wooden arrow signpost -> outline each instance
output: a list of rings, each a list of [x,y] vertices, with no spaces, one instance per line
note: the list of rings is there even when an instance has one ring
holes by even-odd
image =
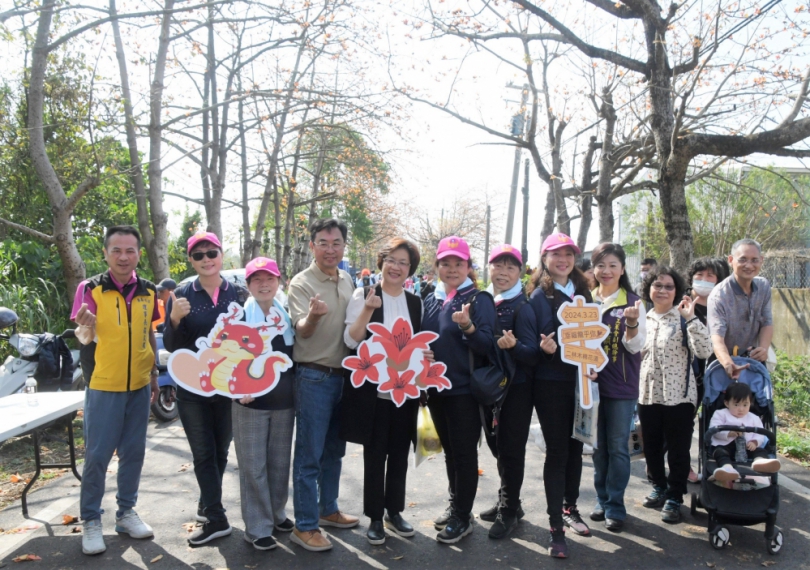
[[[581,409],[590,409],[593,405],[590,382],[588,375],[589,371],[598,372],[607,364],[608,360],[607,356],[602,348],[602,342],[611,330],[601,322],[599,307],[596,303],[587,303],[583,296],[576,296],[573,301],[562,304],[558,312],[558,318],[562,324],[559,328],[557,336],[562,347],[561,357],[564,362],[575,365],[579,368],[579,396]]]

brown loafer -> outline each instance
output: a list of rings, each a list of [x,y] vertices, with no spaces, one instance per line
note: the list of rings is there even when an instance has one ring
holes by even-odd
[[[295,527],[291,535],[290,541],[300,546],[309,551],[318,552],[330,550],[333,546],[331,542],[323,535],[319,529],[308,531],[301,531]]]
[[[328,516],[321,516],[319,522],[320,526],[328,526],[346,529],[356,527],[359,523],[359,518],[343,513],[339,510]]]

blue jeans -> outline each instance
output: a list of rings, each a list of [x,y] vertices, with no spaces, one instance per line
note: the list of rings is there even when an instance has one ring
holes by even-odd
[[[295,377],[296,431],[293,472],[295,523],[300,532],[318,529],[320,516],[328,516],[338,511],[339,484],[342,465],[342,458],[345,454],[346,442],[339,438],[338,412],[343,389],[343,374],[329,374],[299,365]]]
[[[626,517],[626,509],[624,503],[624,493],[629,482],[631,469],[628,443],[636,400],[608,398],[603,396],[600,400],[599,408],[597,446],[593,454],[594,474],[594,484],[599,504],[604,509],[606,518],[623,521]]]
[[[219,522],[228,520],[222,502],[222,480],[226,469],[229,449],[232,438],[232,400],[221,395],[206,397],[178,388],[177,393],[178,411],[193,457],[194,470],[200,491],[199,505],[203,507],[205,515],[212,522]]]
[[[130,392],[113,392],[96,390],[88,388],[85,395],[84,417],[85,459],[82,475],[80,501],[80,516],[85,521],[101,518],[101,504],[105,489],[107,470],[113,454],[117,450],[119,461],[117,476],[118,491],[116,496],[119,516],[126,510],[134,507],[137,501],[139,483],[144,459],[147,426],[150,412],[150,385]]]

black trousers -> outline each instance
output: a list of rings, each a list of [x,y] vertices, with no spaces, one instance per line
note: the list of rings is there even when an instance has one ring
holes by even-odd
[[[537,412],[546,446],[546,452],[543,475],[550,525],[555,528],[563,527],[562,512],[564,507],[577,505],[582,471],[582,459],[583,443],[572,438],[576,401],[576,383],[572,381],[535,380],[533,384],[533,401]]]
[[[712,455],[716,462],[718,467],[722,467],[733,462],[736,455],[736,442],[734,441],[724,446],[713,446],[711,449]],[[769,458],[769,453],[764,448],[758,448],[753,451],[746,450],[747,460],[750,461],[760,458]]]
[[[690,452],[694,422],[694,406],[690,403],[682,403],[674,406],[667,406],[660,404],[638,405],[638,412],[642,430],[642,437],[649,479],[655,486],[666,490],[665,497],[682,503],[687,490],[687,482],[691,460]],[[669,475],[667,475],[664,461],[665,453],[668,459]]]
[[[385,509],[391,514],[401,513],[405,506],[406,478],[414,417],[413,413],[412,402],[406,402],[400,409],[390,400],[378,399],[374,408],[374,420],[370,443],[364,446],[364,513],[373,521],[382,521]]]
[[[497,463],[501,484],[499,492],[500,509],[505,515],[515,516],[520,503],[520,493],[524,478],[526,446],[530,427],[533,406],[531,381],[510,386],[500,414],[500,419],[495,436],[491,436],[487,428],[485,431],[487,443]],[[491,426],[491,413],[486,418]]]
[[[448,396],[433,395],[428,399],[428,404],[434,424],[444,450],[451,504],[455,512],[463,516],[470,516],[475,498],[478,484],[478,458],[477,447],[481,432],[481,423],[478,404],[470,394]]]

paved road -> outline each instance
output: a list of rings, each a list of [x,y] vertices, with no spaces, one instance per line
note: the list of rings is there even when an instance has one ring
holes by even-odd
[[[290,543],[288,536],[282,536],[278,550],[260,553],[245,542],[239,507],[238,479],[233,449],[224,484],[224,501],[235,533],[203,547],[189,548],[183,524],[192,521],[196,502],[196,482],[190,467],[191,457],[180,422],[168,425],[150,424],[147,456],[137,512],[155,529],[155,539],[138,541],[114,534],[115,486],[112,472],[103,505],[108,510],[103,519],[108,550],[97,558],[81,555],[81,536],[62,524],[62,514],[78,515],[78,482],[68,475],[29,495],[31,519],[23,520],[18,502],[0,513],[0,528],[34,527],[23,532],[0,535],[0,566],[16,567],[11,558],[23,554],[33,553],[43,558],[30,569],[85,568],[156,568],[358,568],[362,569],[449,568],[548,568],[566,564],[602,569],[649,568],[761,568],[764,562],[775,562],[780,568],[810,568],[810,495],[807,491],[807,471],[792,465],[793,491],[783,488],[778,524],[785,533],[785,545],[779,557],[767,555],[761,527],[746,528],[732,527],[731,545],[724,551],[713,551],[707,540],[705,512],[693,518],[684,507],[684,521],[677,525],[662,524],[657,512],[642,508],[641,501],[649,488],[644,479],[644,461],[634,461],[627,501],[630,514],[623,534],[611,534],[595,522],[593,538],[572,537],[569,561],[551,560],[545,553],[548,531],[542,483],[542,454],[530,440],[528,444],[526,478],[523,492],[526,517],[508,540],[494,541],[487,538],[488,523],[476,521],[474,533],[455,546],[437,544],[431,520],[444,509],[446,483],[442,459],[434,459],[409,472],[407,518],[419,532],[410,540],[389,535],[385,546],[370,546],[365,537],[368,520],[363,518],[358,529],[329,531],[336,547],[329,553],[309,553]],[[340,504],[343,511],[360,514],[362,510],[362,448],[350,444],[344,462]],[[481,477],[475,512],[491,506],[496,496],[497,482],[495,462],[484,445],[480,452]],[[587,513],[594,504],[591,460],[586,456],[580,509]]]

